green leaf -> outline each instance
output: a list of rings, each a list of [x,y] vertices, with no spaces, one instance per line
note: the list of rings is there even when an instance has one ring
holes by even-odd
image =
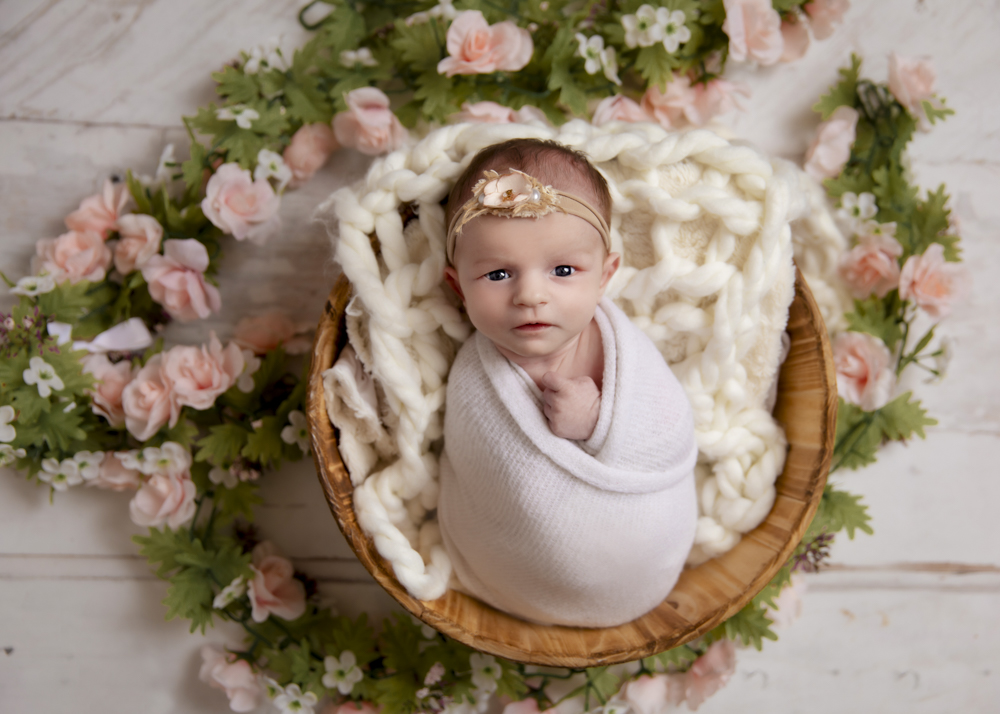
[[[414,99],[423,100],[422,111],[423,115],[432,121],[444,122],[447,116],[459,110],[459,106],[455,102],[450,93],[453,83],[452,79],[439,73],[435,70],[422,73],[418,79],[418,87],[414,94]]]
[[[681,645],[679,646],[645,659],[643,661],[648,669],[655,670],[657,665],[661,671],[686,671],[700,655],[698,651],[687,645]]]
[[[220,524],[225,524],[230,522],[234,519],[241,516],[247,521],[252,522],[254,517],[253,507],[264,502],[262,497],[258,495],[259,487],[255,482],[246,481],[237,483],[233,488],[228,488],[221,484],[217,485],[214,490],[214,500],[218,510],[218,517]]]
[[[130,193],[136,204],[136,213],[150,214],[152,211],[148,194],[145,186],[135,179],[131,170],[126,171],[126,182]]]
[[[881,299],[873,295],[867,299],[854,301],[854,311],[845,315],[850,330],[870,334],[878,338],[892,351],[902,337],[902,331],[898,315],[893,303],[886,299]]]
[[[710,639],[717,640],[724,637],[731,640],[739,642],[747,646],[752,646],[759,652],[762,648],[764,639],[775,641],[779,638],[770,628],[772,621],[767,615],[766,608],[752,600],[743,609],[710,632]]]
[[[288,100],[288,109],[290,117],[305,124],[312,123],[329,123],[333,115],[333,109],[330,103],[318,89],[315,78],[301,78],[297,83],[286,85],[285,94]]]
[[[416,693],[421,686],[413,677],[397,673],[373,681],[374,697],[375,702],[380,708],[381,714],[410,714],[416,710]]]
[[[220,96],[226,98],[230,104],[248,104],[260,97],[260,90],[258,82],[255,76],[246,74],[240,69],[227,65],[221,72],[212,73],[212,79],[219,83],[215,90]]]
[[[674,68],[679,64],[673,55],[668,53],[660,42],[650,47],[641,48],[638,52],[635,63],[635,68],[641,75],[649,87],[657,87],[661,92],[666,90],[666,86],[674,77]]]
[[[932,125],[939,120],[943,120],[955,114],[954,110],[947,107],[943,98],[939,98],[937,106],[929,100],[924,100],[920,103],[926,116]]]
[[[82,416],[76,409],[67,412],[57,404],[57,408],[42,412],[38,417],[36,427],[44,433],[46,442],[52,450],[66,453],[70,451],[72,442],[87,440],[87,434],[80,428],[83,421]]]
[[[594,693],[601,704],[605,703],[620,689],[621,679],[607,667],[597,667],[587,669],[587,682],[589,690]]]
[[[925,200],[917,202],[912,215],[912,223],[911,254],[920,255],[933,243],[940,243],[945,247],[944,256],[946,260],[956,262],[960,260],[959,237],[945,234],[949,226],[948,218],[950,211],[947,207],[949,197],[943,184],[935,191],[929,192]]]
[[[208,166],[207,157],[207,150],[204,145],[198,142],[192,142],[190,149],[190,158],[184,161],[181,166],[185,185],[190,195],[197,195],[204,180],[204,174],[205,170]]]
[[[183,569],[171,578],[170,585],[163,603],[167,608],[166,621],[178,617],[191,620],[190,633],[199,630],[204,633],[206,627],[211,624],[213,612],[212,604],[214,597],[213,582],[209,573],[200,569]]]
[[[850,67],[837,70],[841,76],[841,80],[826,94],[822,96],[812,108],[816,112],[820,113],[823,120],[828,120],[838,106],[855,106],[857,93],[857,86],[861,60],[857,55],[852,54]]]
[[[236,460],[247,441],[250,434],[241,424],[222,424],[210,427],[208,435],[197,442],[198,450],[195,455],[195,461],[206,461],[216,466],[226,467]]]
[[[415,24],[409,27],[403,23],[397,23],[391,45],[397,56],[401,65],[408,65],[415,73],[436,72],[438,63],[447,55],[444,46],[444,32],[435,18],[432,22]]]
[[[190,450],[194,440],[198,435],[199,431],[197,426],[188,419],[180,419],[175,426],[171,428],[165,433],[164,440],[178,443],[185,448]]]
[[[136,535],[132,537],[132,541],[140,546],[139,554],[146,558],[151,566],[156,566],[156,576],[162,579],[167,579],[169,575],[181,566],[176,557],[183,551],[187,549],[190,539],[184,531],[174,531],[167,528],[162,529],[150,528],[148,536]]]
[[[875,462],[878,449],[882,441],[882,432],[876,421],[875,412],[866,412],[840,398],[839,401],[832,471],[841,468],[857,469]]]
[[[260,420],[261,425],[248,435],[246,442],[240,453],[249,460],[259,462],[263,465],[276,468],[284,454],[286,445],[281,438],[281,433],[287,421],[273,416],[265,416]]]
[[[874,533],[869,523],[871,519],[867,512],[867,506],[861,504],[861,496],[837,490],[832,485],[827,484],[812,524],[810,526],[810,532],[815,528],[815,532],[835,533],[846,529],[849,539],[853,539],[856,531],[860,531],[870,535]]]
[[[885,438],[889,440],[899,440],[904,441],[911,438],[915,434],[921,438],[925,438],[924,427],[937,425],[937,420],[926,416],[926,410],[921,407],[920,402],[915,400],[911,401],[912,392],[906,392],[878,410],[879,425]]]

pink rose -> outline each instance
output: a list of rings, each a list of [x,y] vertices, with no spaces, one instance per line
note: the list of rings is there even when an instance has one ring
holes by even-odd
[[[225,691],[231,708],[234,712],[251,712],[260,705],[264,693],[253,670],[248,662],[213,645],[204,645],[201,650],[203,662],[199,675],[200,679],[215,688]]]
[[[596,107],[593,116],[592,123],[596,126],[601,126],[612,121],[638,122],[645,121],[652,121],[652,117],[636,102],[630,98],[623,95],[615,95],[603,99]]]
[[[241,347],[252,350],[256,354],[261,355],[273,350],[280,344],[288,354],[303,354],[311,348],[311,338],[297,335],[310,329],[309,325],[298,325],[283,311],[276,309],[260,315],[245,317],[236,325],[233,341]]]
[[[936,79],[936,75],[929,61],[900,57],[893,52],[889,59],[889,75],[888,82],[890,90],[897,100],[920,122],[923,128],[926,124],[926,117],[921,102],[930,100],[934,94],[934,86]]]
[[[813,33],[818,40],[827,39],[833,32],[833,25],[839,22],[850,5],[849,0],[812,0],[803,6],[803,9],[809,17]]]
[[[685,675],[685,696],[688,708],[694,710],[726,684],[735,671],[735,645],[731,640],[723,639],[715,642],[711,645],[706,653],[697,659]]]
[[[124,388],[122,394],[122,405],[125,415],[126,428],[138,441],[145,441],[150,438],[165,424],[175,425],[179,417],[180,409],[173,398],[171,384],[164,376],[161,368],[163,357],[162,353],[155,355],[137,372],[132,380]]]
[[[676,76],[666,86],[666,91],[662,92],[657,85],[651,84],[641,99],[641,108],[664,128],[673,129],[682,126],[685,122],[685,108],[691,105],[694,99],[688,76]]]
[[[943,318],[950,313],[953,302],[965,297],[970,283],[969,272],[956,263],[949,263],[944,260],[943,247],[940,243],[932,243],[922,255],[909,257],[903,267],[899,280],[899,294],[901,299],[913,301],[932,317]]]
[[[137,268],[141,268],[150,258],[159,252],[164,228],[151,216],[143,214],[129,214],[118,219],[116,226],[120,237],[114,251],[114,263],[117,270],[123,275],[130,273]]]
[[[130,503],[130,516],[133,522],[139,526],[156,527],[166,525],[174,530],[187,523],[193,518],[196,508],[195,500],[196,488],[188,473],[177,475],[166,473],[155,473],[142,484]]]
[[[472,104],[467,102],[462,104],[462,110],[451,117],[454,122],[503,123],[526,123],[537,121],[548,124],[548,120],[544,113],[536,107],[527,105],[516,111],[498,103],[490,101],[482,101]]]
[[[355,149],[367,155],[376,155],[397,149],[404,145],[408,137],[408,133],[391,110],[388,97],[379,89],[372,87],[363,87],[350,92],[344,97],[349,109],[337,114],[333,120],[333,127],[337,141],[343,146]]]
[[[511,21],[505,21],[489,26],[479,10],[469,10],[458,13],[447,32],[446,43],[449,56],[438,63],[438,73],[451,77],[457,74],[487,74],[499,71],[517,71],[528,65],[534,49],[531,35],[526,29],[520,28]]]
[[[244,368],[244,358],[239,346],[232,342],[224,349],[213,331],[208,345],[202,347],[188,346],[176,346],[163,354],[161,370],[165,378],[172,386],[172,395],[177,405],[191,407],[197,410],[209,409],[215,402],[216,398],[225,392],[236,382]]]
[[[810,43],[810,38],[807,26],[796,13],[792,13],[781,24],[781,32],[783,40],[783,50],[780,58],[780,62],[789,62],[797,60],[804,56]]]
[[[108,233],[115,229],[116,222],[123,212],[130,199],[130,195],[124,183],[116,183],[106,180],[104,184],[102,193],[84,199],[77,210],[66,216],[65,223],[70,230],[79,232],[92,231],[97,233],[104,239],[108,238]]]
[[[227,163],[218,167],[207,183],[206,195],[201,204],[204,215],[216,226],[225,232],[231,234],[238,240],[248,239],[259,244],[264,242],[279,228],[280,220],[277,214],[280,200],[266,178],[252,179],[250,171],[243,169],[236,163]]]
[[[866,298],[873,293],[881,298],[899,285],[900,271],[897,258],[903,253],[902,246],[890,235],[883,233],[872,236],[862,236],[858,245],[840,257],[839,270],[854,297],[860,299]]]
[[[88,392],[92,398],[92,409],[94,413],[105,417],[111,426],[119,428],[125,424],[125,415],[122,405],[122,391],[132,378],[132,365],[127,359],[113,364],[105,354],[96,353],[86,356],[82,361],[83,371],[92,375],[99,381],[94,389]]]
[[[105,456],[100,465],[97,477],[86,482],[88,486],[117,491],[132,490],[139,488],[142,482],[140,472],[124,466],[115,452],[105,452]]]
[[[271,613],[285,620],[295,620],[305,612],[305,589],[303,583],[294,577],[294,569],[290,561],[277,554],[277,548],[271,543],[266,541],[257,545],[252,552],[253,562],[251,568],[255,574],[249,585],[249,596],[252,607],[252,619],[256,622],[264,622]]]
[[[54,239],[40,239],[36,245],[37,256],[40,260],[39,271],[46,271],[58,282],[103,281],[111,263],[112,254],[101,235],[93,231],[80,231],[72,230]]]
[[[726,16],[722,29],[729,38],[729,57],[735,61],[753,60],[764,66],[775,64],[781,58],[783,51],[783,41],[780,15],[774,9],[770,0],[723,0]]]
[[[683,675],[674,675],[659,674],[651,676],[642,676],[627,683],[623,689],[624,698],[635,714],[659,714],[666,711],[671,706],[677,706],[683,701],[684,695]]]
[[[881,340],[869,334],[851,331],[842,333],[835,338],[833,345],[833,352],[837,374],[838,392],[846,401],[859,406],[866,411],[873,411],[888,403],[895,384],[895,374],[890,367],[891,357],[889,350]]]
[[[305,124],[295,132],[288,147],[283,151],[283,158],[286,165],[292,172],[293,178],[292,185],[299,185],[310,179],[326,162],[331,154],[337,147],[337,142],[333,130],[329,125],[321,123]]]
[[[739,97],[748,95],[748,90],[727,80],[717,79],[692,86],[687,76],[678,76],[667,85],[666,92],[661,92],[656,85],[649,86],[642,99],[642,108],[666,129],[679,128],[687,124],[702,126],[715,116],[730,111],[740,105]]]
[[[169,240],[164,242],[164,255],[154,255],[141,267],[142,274],[148,285],[150,294],[173,318],[183,321],[205,318],[221,309],[221,300],[218,289],[205,282],[204,273],[209,264],[208,252],[204,245],[193,239]]]
[[[854,108],[846,106],[838,106],[828,120],[818,126],[816,135],[806,154],[804,170],[819,181],[825,178],[834,178],[839,175],[850,156],[852,146],[856,137],[856,127],[859,114]]]

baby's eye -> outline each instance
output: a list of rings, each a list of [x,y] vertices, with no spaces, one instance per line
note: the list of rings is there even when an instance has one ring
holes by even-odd
[[[575,272],[575,268],[571,266],[565,265],[560,265],[555,268],[553,272],[557,277],[567,277],[571,275]]]
[[[504,269],[500,269],[489,272],[484,276],[491,281],[499,281],[504,280],[510,277],[510,275],[508,271]]]

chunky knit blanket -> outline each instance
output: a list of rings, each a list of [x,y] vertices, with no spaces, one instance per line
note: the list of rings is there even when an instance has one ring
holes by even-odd
[[[685,393],[651,341],[607,298],[595,313],[605,353],[600,411],[593,434],[584,442],[557,438],[546,425],[541,392],[525,371],[505,358],[488,338],[477,332],[460,350],[449,375],[445,417],[445,441],[440,466],[439,522],[444,543],[463,589],[490,605],[527,620],[549,624],[594,627],[615,626],[635,619],[661,603],[675,584],[693,542],[697,515],[693,471],[697,455],[691,411]]]
[[[354,483],[357,518],[404,587],[420,599],[434,599],[446,591],[451,570],[437,521],[439,459],[447,376],[455,354],[472,330],[442,279],[445,263],[443,198],[473,155],[484,146],[518,136],[552,139],[586,152],[608,180],[613,200],[612,247],[624,260],[606,292],[654,343],[684,388],[692,405],[699,456],[695,471],[699,515],[689,563],[698,563],[730,549],[766,516],[774,501],[774,482],[783,467],[787,443],[765,404],[776,375],[788,306],[793,296],[792,220],[801,219],[812,206],[800,186],[801,171],[704,130],[670,134],[656,125],[615,123],[598,128],[577,119],[557,128],[536,125],[459,124],[435,130],[411,147],[375,160],[362,183],[335,192],[319,210],[329,221],[335,257],[356,291],[347,311],[348,336],[362,367],[331,370],[326,379],[328,409],[341,433],[339,446]],[[375,404],[347,403],[360,393],[343,382],[354,372],[374,381]]]

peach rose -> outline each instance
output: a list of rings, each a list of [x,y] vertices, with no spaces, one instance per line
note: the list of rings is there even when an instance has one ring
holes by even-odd
[[[369,702],[363,701],[347,701],[343,703],[329,702],[323,711],[323,714],[378,714],[381,710],[381,708]]]
[[[859,114],[854,108],[846,106],[838,106],[829,119],[818,126],[816,135],[806,154],[804,167],[805,171],[818,180],[826,178],[834,178],[839,175],[850,156],[851,149],[856,137],[856,127]]]
[[[544,113],[536,107],[530,105],[526,105],[518,110],[514,110],[498,103],[490,101],[481,101],[473,104],[463,103],[461,111],[453,115],[452,120],[456,122],[503,123],[526,123],[534,121],[539,121],[547,124],[548,120]]]
[[[261,355],[273,350],[280,344],[288,354],[303,354],[311,348],[311,339],[299,334],[310,329],[310,325],[298,325],[283,311],[276,309],[263,314],[242,318],[236,326],[233,341],[241,347],[251,350],[256,354]]]
[[[176,346],[163,354],[161,370],[165,378],[172,386],[172,397],[178,406],[189,406],[197,410],[209,409],[215,402],[216,398],[225,392],[236,382],[244,368],[244,358],[239,346],[232,342],[224,349],[213,331],[208,345],[202,347],[188,346]]]
[[[97,477],[88,481],[86,485],[107,490],[121,491],[137,489],[142,483],[140,471],[125,467],[115,452],[105,452],[105,456],[100,465]]]
[[[221,310],[221,300],[218,289],[204,281],[204,271],[208,268],[209,259],[206,247],[195,239],[168,240],[163,243],[164,255],[154,255],[141,267],[142,274],[148,286],[150,294],[172,317],[181,321],[189,321],[207,317],[213,312]]]
[[[103,239],[107,238],[109,233],[115,229],[116,222],[123,212],[131,197],[124,182],[114,183],[110,180],[105,180],[102,193],[85,198],[77,209],[66,217],[65,224],[70,230],[79,232],[92,231],[98,233]]]
[[[674,675],[659,674],[651,676],[643,676],[627,683],[623,690],[624,699],[635,714],[659,714],[666,711],[669,706],[677,706],[683,701],[684,695],[683,675]]]
[[[333,120],[333,127],[336,139],[342,146],[353,148],[367,155],[376,155],[397,149],[404,145],[408,137],[408,133],[391,110],[388,97],[379,89],[372,87],[363,87],[352,91],[344,96],[349,110],[337,114]]]
[[[698,658],[685,675],[685,696],[688,708],[694,710],[726,684],[735,671],[735,645],[732,640],[722,639],[713,643],[705,654]]]
[[[900,273],[898,258],[903,252],[902,246],[890,235],[884,233],[873,236],[862,236],[858,245],[841,257],[838,270],[855,298],[863,299],[874,293],[880,298],[899,285]]]
[[[890,54],[888,84],[891,92],[904,108],[920,121],[922,128],[926,123],[926,117],[922,105],[923,101],[929,100],[933,97],[936,76],[930,61],[900,57],[894,52]]]
[[[309,180],[327,161],[332,152],[338,147],[334,132],[329,125],[322,123],[303,124],[293,135],[290,143],[283,152],[283,159],[286,165],[292,172],[292,185],[297,186]]]
[[[748,95],[748,91],[743,87],[726,80],[718,79],[692,86],[687,76],[681,76],[676,78],[667,85],[666,92],[661,92],[656,85],[650,86],[644,95],[641,104],[642,108],[666,129],[683,127],[687,124],[702,126],[716,116],[740,106],[740,97]]]
[[[840,21],[850,5],[849,0],[812,0],[803,6],[803,9],[809,17],[812,30],[816,38],[820,40],[828,38],[833,32],[833,26]]]
[[[612,121],[638,122],[643,121],[652,121],[652,117],[636,102],[630,98],[623,95],[615,95],[603,99],[596,107],[593,116],[592,123],[596,126],[601,126]]]
[[[810,43],[810,38],[807,26],[797,14],[792,13],[781,24],[781,32],[783,40],[783,50],[780,58],[780,62],[789,62],[797,60],[804,56]]]
[[[277,214],[280,200],[266,178],[253,179],[249,170],[242,169],[239,164],[230,162],[219,166],[206,184],[206,195],[201,204],[204,215],[216,226],[226,233],[231,234],[238,240],[248,239],[260,245],[278,230],[280,220]]]
[[[175,425],[179,417],[180,409],[173,398],[172,386],[162,372],[162,363],[163,357],[162,353],[153,356],[135,375],[122,391],[122,405],[125,416],[126,429],[139,441],[145,441],[153,436],[164,424]]]
[[[922,255],[909,257],[903,267],[899,280],[899,295],[902,300],[912,300],[931,317],[942,318],[950,313],[953,302],[965,297],[970,283],[970,274],[960,264],[945,262],[943,252],[943,245],[933,242]]]
[[[783,51],[783,41],[780,15],[774,9],[770,0],[723,0],[726,16],[722,29],[729,38],[729,58],[737,61],[752,60],[763,66],[775,64],[781,58]]]
[[[159,527],[165,525],[172,529],[176,529],[190,521],[194,516],[196,509],[195,498],[197,489],[188,474],[176,475],[161,473],[155,473],[142,484],[130,503],[130,517],[136,525],[150,527]]]
[[[859,406],[866,411],[873,411],[887,404],[895,385],[895,374],[890,367],[891,357],[889,350],[882,341],[870,334],[848,331],[836,336],[833,345],[833,352],[837,374],[838,392],[846,401]]]
[[[449,56],[439,62],[437,69],[439,74],[444,74],[450,77],[459,74],[487,74],[499,71],[517,71],[528,65],[534,49],[530,33],[509,20],[489,26],[480,10],[466,10],[458,13],[447,31],[446,44]]]
[[[252,569],[255,575],[248,585],[250,602],[252,606],[252,619],[256,622],[264,622],[271,613],[285,620],[295,620],[305,612],[305,589],[303,583],[294,577],[294,569],[290,561],[279,555],[277,549],[272,543],[266,541],[257,545],[252,552]]]
[[[40,263],[37,272],[44,271],[52,275],[56,282],[68,281],[74,284],[83,280],[92,281],[104,280],[107,270],[111,266],[112,254],[101,235],[94,231],[80,231],[72,230],[54,239],[40,239],[35,246]]]
[[[119,239],[114,251],[114,266],[123,275],[130,273],[137,268],[141,268],[150,258],[159,252],[163,235],[163,229],[156,219],[151,216],[143,214],[128,214],[118,219],[116,226],[119,233]]]
[[[202,664],[199,675],[200,679],[215,688],[225,691],[231,708],[234,712],[251,712],[260,705],[264,693],[256,675],[248,662],[213,645],[204,645],[201,650]]]
[[[122,391],[132,378],[132,364],[126,360],[112,364],[105,354],[98,353],[86,356],[82,361],[83,371],[92,375],[99,381],[93,390],[87,390],[92,398],[92,408],[93,412],[106,418],[111,426],[119,428],[125,424],[125,415],[122,405]]]

